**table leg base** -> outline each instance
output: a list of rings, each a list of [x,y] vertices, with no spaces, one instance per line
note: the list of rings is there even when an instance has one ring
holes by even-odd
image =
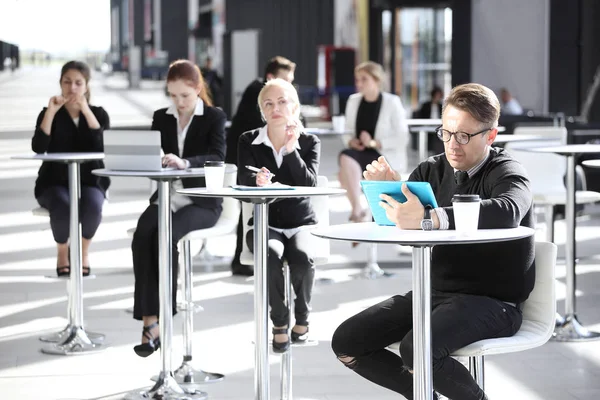
[[[171,375],[166,376],[162,371],[155,385],[150,389],[146,391],[129,393],[123,398],[126,400],[145,400],[149,399],[158,400],[204,400],[208,399],[208,394],[204,392],[191,388],[182,388]]]
[[[177,383],[187,388],[188,385],[201,384],[214,383],[222,381],[225,378],[224,374],[207,372],[200,369],[197,370],[192,366],[190,361],[184,360],[179,368],[174,371],[174,378]],[[153,377],[152,380],[155,381],[156,377]]]
[[[69,334],[74,328],[72,325],[67,325],[64,329],[59,332],[57,332],[39,337],[39,341],[50,343],[58,343],[63,341],[67,338]],[[87,333],[88,338],[94,343],[99,344],[103,342],[106,335],[98,333],[88,332]]]
[[[600,340],[600,333],[587,330],[587,329],[580,324],[575,315],[565,315],[565,322],[561,326],[556,328],[553,335],[553,339],[556,341],[567,342],[574,341],[579,342],[596,340]]]
[[[555,318],[555,329],[560,327],[565,324],[565,318],[563,317],[557,312]]]
[[[360,278],[371,279],[375,279],[392,277],[394,274],[386,272],[379,267],[378,263],[368,263],[362,270],[359,276]]]
[[[60,355],[79,355],[100,352],[106,348],[104,345],[93,342],[83,328],[71,327],[67,333],[64,340],[60,342],[50,344],[40,350],[45,354]]]

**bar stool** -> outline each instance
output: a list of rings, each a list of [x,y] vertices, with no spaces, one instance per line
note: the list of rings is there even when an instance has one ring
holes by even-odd
[[[292,400],[292,347],[305,346],[313,346],[318,345],[317,341],[309,339],[305,344],[292,344],[287,351],[281,355],[282,359],[280,377],[280,392],[281,400]],[[253,255],[248,246],[245,240],[247,233],[250,229],[248,222],[252,216],[253,206],[251,203],[242,202],[243,238],[243,248],[240,257],[241,264],[254,265]],[[315,227],[324,227],[329,226],[329,205],[328,196],[318,196],[309,198],[315,212],[318,223]],[[330,253],[330,241],[312,236],[314,253],[315,265],[322,265],[327,263]],[[293,299],[289,265],[284,261],[284,298],[290,317],[293,312]],[[323,176],[318,176],[317,181],[317,186],[322,187],[327,187],[328,183],[327,177]],[[291,324],[288,324],[288,337],[291,333]]]
[[[453,353],[452,357],[469,357],[469,370],[481,389],[485,391],[484,372],[484,356],[489,355],[518,352],[538,347],[544,344],[551,338],[555,325],[556,302],[555,297],[555,268],[557,253],[557,246],[549,242],[535,242],[535,259],[536,277],[533,290],[526,301],[522,305],[523,322],[518,332],[510,337],[482,340],[471,344]],[[399,350],[400,342],[390,345],[388,349]]]
[[[184,352],[182,364],[174,372],[174,377],[177,383],[185,387],[194,387],[200,384],[220,382],[224,379],[224,374],[207,372],[200,369],[196,369],[192,366],[193,340],[193,316],[196,311],[201,311],[202,307],[196,307],[193,302],[192,295],[193,282],[192,278],[193,272],[193,258],[191,250],[191,242],[195,240],[204,240],[235,233],[237,228],[240,206],[238,201],[232,198],[224,198],[220,217],[213,227],[191,231],[179,240],[178,244],[180,248],[183,268],[183,274],[180,288],[184,298],[178,309],[183,315],[183,338]],[[237,172],[231,172],[224,175],[224,186],[230,186],[235,184],[237,179]],[[129,237],[133,237],[136,228],[132,228],[127,231]],[[226,164],[228,170],[237,168],[233,165]],[[151,380],[156,381],[159,376],[153,376]]]
[[[60,281],[65,281],[68,295],[67,318],[69,321],[68,325],[60,331],[39,337],[40,341],[48,343],[56,343],[60,342],[70,334],[71,330],[71,319],[70,321],[71,313],[71,296],[69,293],[70,288],[69,281],[69,277],[45,276],[48,280],[53,282]],[[88,338],[94,343],[102,343],[105,338],[105,334],[90,332],[88,330],[87,334]],[[33,216],[49,218],[49,211],[45,208],[40,206],[32,209]],[[89,280],[97,278],[94,274],[90,274],[90,275],[82,277],[83,280]],[[82,297],[82,294],[78,295]]]

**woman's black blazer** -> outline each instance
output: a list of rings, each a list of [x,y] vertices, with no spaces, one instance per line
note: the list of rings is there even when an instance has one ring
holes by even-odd
[[[157,130],[161,132],[161,140],[162,148],[165,154],[173,153],[181,158],[189,161],[191,169],[203,167],[205,161],[223,161],[225,154],[225,134],[224,129],[227,116],[220,109],[204,105],[203,115],[194,115],[185,138],[182,154],[178,150],[177,121],[174,115],[166,113],[167,108],[157,110],[153,115],[152,130]],[[193,203],[204,208],[212,208],[221,207],[222,199],[214,198],[190,197]],[[182,179],[183,188],[205,187],[205,181],[204,177]],[[158,195],[156,191],[150,198],[150,202],[154,202]]]

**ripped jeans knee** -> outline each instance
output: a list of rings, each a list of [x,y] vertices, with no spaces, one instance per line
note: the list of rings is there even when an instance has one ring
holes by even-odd
[[[343,364],[350,369],[354,369],[356,366],[357,362],[356,358],[344,355],[337,355],[338,361],[339,359],[342,363]]]

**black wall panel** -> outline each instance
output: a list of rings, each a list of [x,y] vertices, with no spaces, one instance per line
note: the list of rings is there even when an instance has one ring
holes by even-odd
[[[188,39],[189,35],[187,10],[188,10],[187,0],[162,0],[161,5],[162,46],[162,50],[168,51],[168,59],[169,63],[178,59],[187,59],[188,55]]]
[[[251,29],[259,29],[261,33],[261,53],[259,57],[261,69],[269,58],[278,55],[288,58],[296,63],[295,83],[301,86],[315,87],[317,78],[317,46],[323,44],[333,45],[334,39],[334,19],[333,0],[245,0],[241,1],[231,0],[226,2],[226,27],[228,31]]]

